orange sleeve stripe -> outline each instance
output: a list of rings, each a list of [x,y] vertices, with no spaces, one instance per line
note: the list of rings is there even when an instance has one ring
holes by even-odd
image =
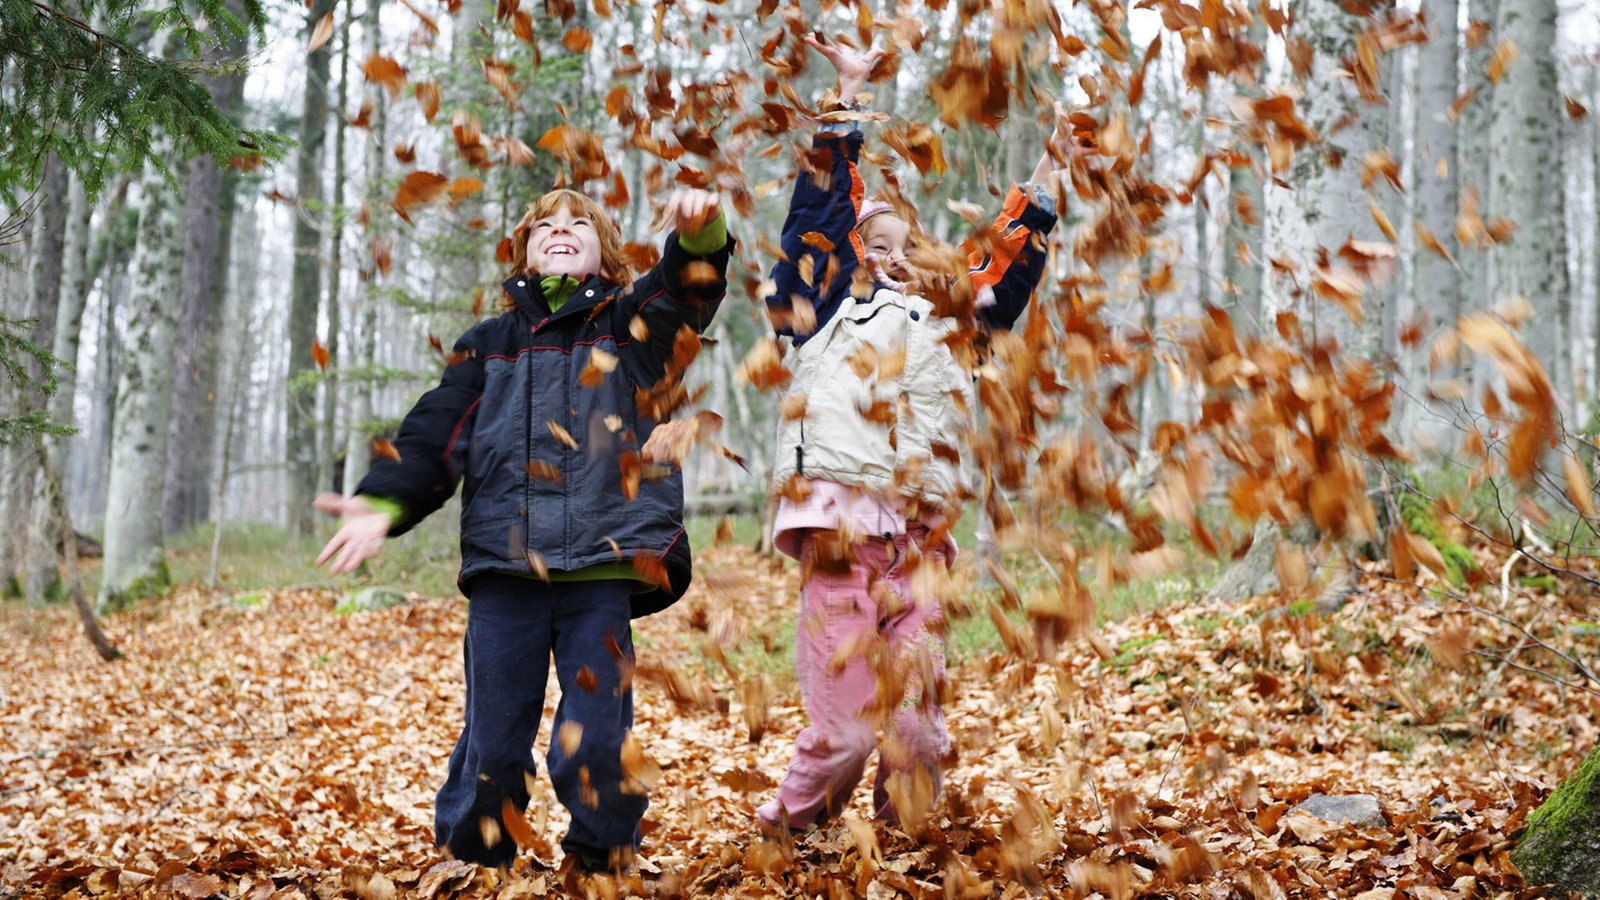
[[[852,162],[849,164],[850,180],[850,196],[853,216],[859,218],[860,213],[864,200],[865,189],[856,164]],[[864,244],[852,220],[849,232],[850,244],[858,262],[864,264],[866,255]]]
[[[1018,224],[1020,215],[1026,208],[1028,201],[1022,191],[1014,186],[1010,191],[997,218],[986,230],[990,244],[987,248],[974,245],[969,251],[970,274],[975,287],[993,287],[1001,281],[1012,264],[1023,251],[1032,235],[1029,229]]]

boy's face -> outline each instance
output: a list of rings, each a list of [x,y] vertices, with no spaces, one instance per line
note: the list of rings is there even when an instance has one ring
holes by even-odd
[[[601,243],[596,223],[588,217],[561,206],[545,217],[535,220],[529,230],[527,257],[529,269],[540,276],[568,275],[580,280],[587,276],[599,273],[601,264]]]
[[[910,238],[910,224],[889,212],[870,217],[862,228],[861,235],[866,252],[876,257],[886,273],[897,280],[908,281],[910,273],[905,254]]]

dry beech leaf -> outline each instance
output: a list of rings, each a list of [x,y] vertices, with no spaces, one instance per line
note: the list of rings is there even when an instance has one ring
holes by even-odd
[[[580,447],[577,442],[567,430],[553,420],[548,420],[547,423],[548,430],[555,439],[570,450],[576,450]]]
[[[320,19],[314,29],[306,51],[307,55],[314,54],[328,42],[334,32],[334,20],[333,13],[329,12]]]

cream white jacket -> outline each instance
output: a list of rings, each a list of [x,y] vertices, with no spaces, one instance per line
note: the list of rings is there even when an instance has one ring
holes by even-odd
[[[957,507],[972,492],[961,463],[969,445],[975,401],[972,376],[956,359],[945,340],[958,327],[954,319],[934,316],[931,302],[879,287],[868,301],[849,297],[819,331],[787,353],[786,364],[793,376],[785,388],[781,406],[790,416],[780,418],[774,487],[781,492],[793,477],[821,479],[868,489],[901,501],[911,519],[930,508],[945,512]]]

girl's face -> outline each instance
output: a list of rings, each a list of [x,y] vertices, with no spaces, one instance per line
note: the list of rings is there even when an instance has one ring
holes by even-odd
[[[866,252],[876,257],[885,272],[896,280],[908,281],[910,273],[905,254],[910,238],[910,224],[889,212],[870,217],[863,226],[861,235]]]
[[[573,211],[562,205],[553,210],[549,215],[535,220],[529,230],[526,251],[529,269],[540,276],[567,275],[579,279],[599,273],[601,268],[601,241],[596,223],[585,214]]]

